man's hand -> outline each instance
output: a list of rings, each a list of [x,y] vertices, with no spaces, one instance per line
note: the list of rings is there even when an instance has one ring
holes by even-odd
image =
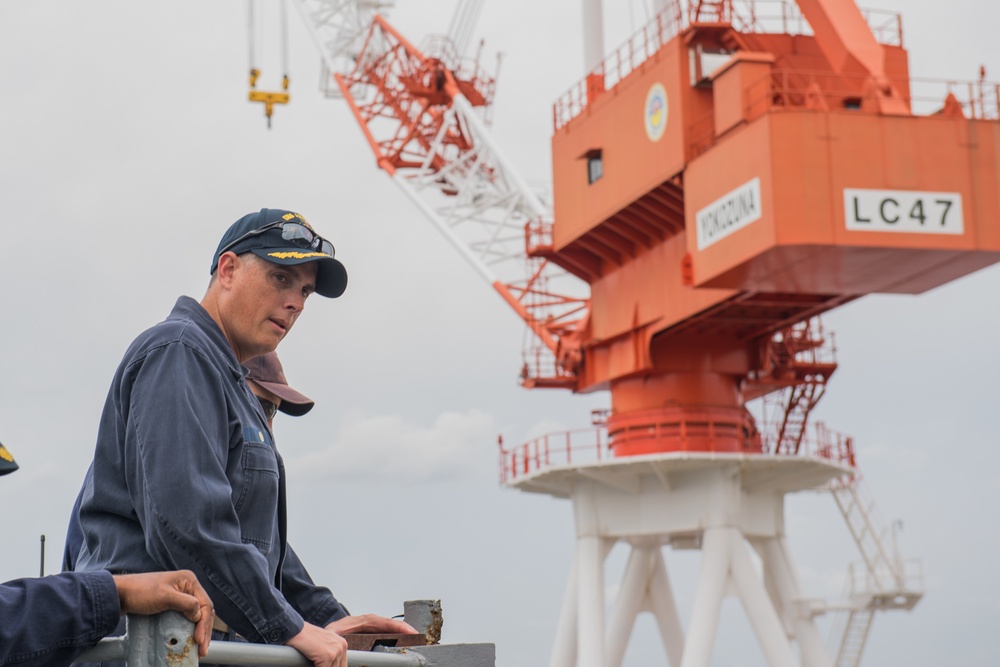
[[[302,631],[290,639],[286,645],[293,647],[301,653],[317,667],[347,667],[347,641],[341,637],[336,632],[309,623],[305,623]]]
[[[403,621],[396,620],[371,614],[344,617],[327,625],[326,629],[335,632],[340,635],[366,633],[399,634],[417,634],[416,630],[411,626]]]
[[[186,570],[178,571],[115,575],[114,579],[118,592],[122,614],[132,613],[136,614],[149,615],[171,610],[182,612],[189,620],[196,623],[194,637],[199,647],[199,657],[205,657],[211,638],[211,631],[215,616],[213,604],[193,573]]]

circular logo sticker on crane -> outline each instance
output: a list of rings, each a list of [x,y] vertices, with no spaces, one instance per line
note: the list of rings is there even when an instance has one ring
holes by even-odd
[[[651,86],[647,94],[644,109],[644,118],[645,128],[648,138],[653,142],[659,141],[664,135],[667,123],[668,108],[666,91],[662,84],[656,83]]]

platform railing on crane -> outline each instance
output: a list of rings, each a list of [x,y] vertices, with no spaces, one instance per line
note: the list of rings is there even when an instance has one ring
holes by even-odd
[[[820,458],[853,469],[856,465],[853,441],[849,436],[834,430],[821,423],[816,424],[813,433],[805,435],[798,454],[779,452],[776,443],[757,431],[750,416],[741,429],[727,423],[717,423],[707,420],[704,415],[699,418],[684,419],[673,423],[660,425],[660,429],[678,437],[678,452],[708,452],[732,454],[760,453],[779,456],[790,455]],[[504,485],[510,485],[523,478],[555,467],[598,463],[615,458],[612,449],[617,441],[603,425],[549,433],[531,439],[515,447],[507,448],[501,436],[498,440],[499,450],[499,482]],[[716,447],[716,443],[729,443],[730,436],[739,438],[740,450]],[[628,442],[629,434],[621,434],[617,439],[618,444]],[[649,437],[664,437],[662,432],[647,432],[642,435]],[[845,479],[851,479],[854,475],[847,474]]]
[[[553,105],[553,129],[558,130],[577,116],[602,93],[613,88],[678,34],[685,27],[680,2],[670,2],[645,25],[621,45],[604,58],[601,64],[559,97]]]
[[[842,109],[847,110],[864,109],[867,102],[863,92],[867,78],[863,75],[835,74],[828,72],[778,69],[750,85],[743,98],[744,122],[748,123],[768,113],[806,109],[823,110]],[[902,100],[915,113],[927,115],[958,115],[975,120],[997,120],[1000,116],[1000,84],[989,82],[982,78],[976,81],[964,81],[913,77],[908,79],[891,79],[891,83],[902,93]],[[689,155],[693,157],[702,153],[715,144],[720,137],[716,132],[712,114],[706,114],[689,124],[688,141]]]
[[[697,23],[716,22],[730,23],[741,32],[762,33],[766,32],[797,35],[810,35],[814,33],[795,0],[696,0],[688,3],[688,10],[685,17],[688,25]],[[862,15],[879,43],[902,47],[902,22],[900,13],[886,10],[861,8]]]
[[[692,25],[708,23],[731,24],[738,32],[812,35],[811,29],[794,1],[788,0],[746,0],[739,2],[689,3],[685,13],[679,0],[670,0],[650,21],[607,55],[599,65],[557,98],[553,105],[553,129],[558,130],[583,112],[600,94],[611,90],[647,61],[669,41]],[[899,13],[880,10],[861,10],[880,45],[902,46],[902,25]]]

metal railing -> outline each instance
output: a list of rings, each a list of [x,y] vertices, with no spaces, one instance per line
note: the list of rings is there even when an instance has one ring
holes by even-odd
[[[583,111],[597,94],[610,90],[647,60],[678,34],[685,25],[679,2],[671,2],[623,44],[608,55],[596,68],[557,99],[553,106],[553,130],[560,129]],[[593,86],[595,81],[599,82],[596,91]]]
[[[679,0],[672,0],[645,25],[605,58],[598,66],[556,99],[553,105],[553,131],[558,130],[578,116],[602,93],[611,90],[681,32],[692,25],[709,21],[709,16],[696,14],[690,4],[688,13],[683,11]],[[735,30],[746,33],[813,34],[794,0],[729,0],[712,4],[722,6],[722,14],[717,17],[717,21],[732,25]],[[861,9],[863,14],[877,41],[882,44],[902,47],[902,25],[899,13],[882,10]]]
[[[861,97],[869,79],[863,74],[852,75],[817,71],[775,69],[767,76],[750,85],[744,95],[744,114],[755,117],[773,109],[813,106],[821,103],[830,109],[851,109],[862,102]],[[997,120],[1000,106],[1000,84],[985,81],[985,77],[977,81],[966,81],[915,77],[907,79],[888,80],[914,115],[932,115],[940,112],[947,97],[953,94],[965,116],[974,119]]]
[[[502,439],[498,442],[500,446],[500,482],[505,485],[512,482],[517,478],[556,465],[566,465],[599,461],[610,457],[610,452],[605,451],[607,447],[607,437],[603,428],[599,427],[588,428],[545,434],[510,450],[504,449]]]
[[[815,427],[815,438],[811,440],[808,436],[802,440],[804,447],[802,453],[826,459],[856,469],[856,461],[852,438],[840,432],[831,429],[821,422],[816,422]]]
[[[921,560],[915,558],[901,559],[896,553],[892,568],[885,571],[872,573],[866,562],[850,563],[847,580],[848,590],[848,600],[865,606],[882,610],[899,608],[908,609],[913,607],[923,594],[924,588],[924,576]],[[895,581],[897,585],[889,588],[884,585],[885,580]]]
[[[194,625],[178,612],[165,612],[155,616],[128,615],[125,636],[102,640],[98,645],[80,655],[76,662],[93,662],[124,661],[128,667],[194,667],[200,663],[193,635]],[[244,665],[273,665],[279,667],[311,667],[312,662],[292,647],[219,641],[210,643],[207,655],[201,660],[209,664]],[[348,666],[353,667],[423,667],[429,664],[424,656],[416,652],[403,654],[348,651]]]
[[[812,35],[813,31],[795,0],[725,0],[713,4],[718,9],[698,14],[698,4],[690,2],[688,6],[687,24],[720,22],[731,24],[738,32],[763,34],[767,33],[797,35]],[[887,10],[861,8],[862,15],[879,44],[901,47],[903,43],[901,14]],[[709,5],[702,4],[701,9],[705,10]]]
[[[125,636],[104,639],[95,646],[81,654],[75,662],[95,662],[124,661],[127,667],[197,667],[199,663],[198,648],[193,637],[194,625],[180,613],[171,611],[152,616],[127,615]],[[371,651],[347,650],[348,667],[467,667],[471,665],[490,667],[495,666],[495,645],[486,643],[471,644],[433,644],[401,648],[376,645]],[[239,665],[269,665],[279,667],[311,667],[313,663],[293,647],[222,641],[212,641],[202,662],[206,664]],[[408,612],[412,607],[420,619],[424,602],[434,605],[437,601],[408,602]]]
[[[819,109],[855,111],[863,108],[863,97],[868,78],[864,75],[835,74],[831,72],[775,69],[767,75],[750,84],[743,94],[743,122],[748,123],[768,113],[804,109]],[[984,80],[968,81],[916,77],[908,79],[894,79],[889,81],[914,116],[934,116],[946,111],[949,103],[954,103],[967,119],[1000,121],[1000,84]],[[689,122],[687,127],[688,155],[693,158],[714,145],[717,140],[713,111]]]
[[[620,438],[609,439],[605,427],[595,427],[550,433],[537,437],[511,449],[505,449],[502,438],[498,441],[500,450],[499,474],[500,484],[510,484],[520,478],[557,466],[595,463],[615,458],[610,446]],[[793,456],[821,458],[853,469],[857,467],[852,438],[817,422],[811,432],[803,437],[799,452]],[[787,454],[777,453],[772,429],[765,423],[762,432],[743,435],[741,453],[752,451],[758,456],[792,456]],[[690,438],[707,437],[713,432],[709,424],[693,421],[682,426]],[[700,448],[681,451],[713,451]],[[845,483],[854,476],[846,474]],[[676,434],[663,433],[664,437]]]
[[[76,662],[124,661],[128,667],[194,667],[200,663],[192,634],[194,625],[178,612],[166,612],[156,616],[129,616],[127,620],[127,632],[125,636],[102,640],[98,645],[82,654]],[[292,647],[219,641],[213,641],[202,661],[208,664],[243,665],[272,665],[278,667],[311,667],[313,663]],[[416,652],[403,654],[348,651],[348,666],[353,667],[423,667],[429,664],[427,658]]]

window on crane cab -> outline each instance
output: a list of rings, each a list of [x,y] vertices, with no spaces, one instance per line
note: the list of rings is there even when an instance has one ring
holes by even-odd
[[[733,51],[716,46],[707,46],[697,43],[689,48],[690,82],[692,87],[711,87],[711,74],[731,59]]]
[[[587,151],[584,156],[587,161],[587,170],[588,184],[592,184],[601,178],[604,172],[602,150],[600,149],[594,149]]]

